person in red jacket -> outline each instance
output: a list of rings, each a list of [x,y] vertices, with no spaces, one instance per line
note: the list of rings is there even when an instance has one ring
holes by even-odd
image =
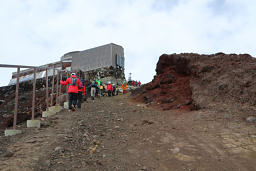
[[[85,81],[81,80],[81,87],[78,88],[78,93],[77,102],[77,106],[80,110],[81,107],[81,104],[83,100],[83,97],[85,97],[85,87],[84,82]]]
[[[69,100],[68,103],[70,111],[72,108],[72,104],[75,109],[77,102],[78,90],[81,86],[81,83],[79,79],[77,78],[75,73],[72,73],[70,78],[66,78],[68,79],[65,81],[60,80],[60,84],[64,85],[68,85],[68,98]]]
[[[112,95],[113,89],[111,82],[108,82],[107,87],[108,96],[110,97]]]
[[[139,80],[138,85],[141,86],[141,82]]]

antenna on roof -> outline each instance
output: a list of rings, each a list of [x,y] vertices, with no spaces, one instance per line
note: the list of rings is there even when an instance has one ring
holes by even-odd
[[[129,81],[133,80],[131,78],[131,74],[133,73],[129,73],[128,81]]]

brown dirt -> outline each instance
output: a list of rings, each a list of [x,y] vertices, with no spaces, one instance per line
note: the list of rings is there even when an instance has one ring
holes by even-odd
[[[121,95],[110,98],[106,97],[85,103],[82,110],[70,113],[64,110],[56,115],[43,121],[44,126],[39,129],[25,129],[23,125],[19,125],[19,129],[23,129],[24,133],[13,137],[0,137],[0,169],[5,170],[114,170],[195,170],[234,170],[256,170],[256,132],[255,125],[244,122],[237,116],[233,108],[228,106],[218,111],[204,109],[197,111],[170,110],[166,111],[154,110],[147,108],[145,104],[131,103],[128,99],[128,95]]]

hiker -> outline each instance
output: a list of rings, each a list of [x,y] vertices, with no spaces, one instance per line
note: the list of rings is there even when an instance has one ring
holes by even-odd
[[[79,79],[77,78],[75,73],[73,73],[70,75],[72,76],[66,79],[68,80],[64,81],[60,80],[60,84],[64,85],[68,85],[68,102],[69,110],[75,109],[76,108],[78,92],[78,88],[81,87],[81,83]]]
[[[123,89],[123,94],[125,94],[127,89],[127,84],[125,82],[121,85],[122,91]]]
[[[116,94],[116,85],[114,84],[111,86],[113,87],[112,90],[112,96],[115,96]]]
[[[132,86],[134,86],[135,88],[136,84],[135,81],[132,81]]]
[[[83,97],[85,97],[85,89],[84,80],[81,80],[81,87],[79,88],[78,89],[77,106],[80,110],[81,107],[81,103],[83,102]]]
[[[104,87],[101,83],[100,86],[100,90],[99,88],[100,94],[100,96],[103,96],[104,91]]]
[[[98,94],[100,97],[100,88],[101,80],[100,79],[96,79],[97,88],[96,89],[96,95],[94,96],[98,97]]]
[[[96,83],[94,82],[96,81],[92,81],[91,85],[87,88],[91,88],[91,99],[94,100],[96,92],[96,88],[98,87]]]
[[[139,80],[138,85],[141,86],[141,82]]]
[[[109,98],[111,95],[112,97],[112,95],[113,88],[111,82],[108,82],[107,86],[107,90]]]
[[[99,87],[101,84],[101,80],[99,79],[97,79],[96,82],[98,85]]]

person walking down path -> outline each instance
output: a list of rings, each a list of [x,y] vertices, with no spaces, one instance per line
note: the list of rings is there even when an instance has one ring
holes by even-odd
[[[83,102],[83,97],[85,97],[85,87],[83,79],[81,82],[81,86],[78,90],[77,105],[77,106],[80,110],[81,107],[81,103]]]
[[[100,95],[100,90],[101,80],[100,79],[96,79],[97,88],[96,89],[96,95],[94,96],[99,97]]]
[[[141,82],[139,80],[138,85],[141,86]]]
[[[98,85],[99,87],[101,84],[101,80],[99,79],[97,79],[96,82]]]
[[[112,91],[112,96],[113,96],[117,95],[116,86],[115,84],[112,84],[112,88],[113,86]]]
[[[107,85],[107,90],[109,98],[111,95],[112,97],[113,87],[110,81]]]
[[[121,85],[122,91],[123,89],[123,94],[125,94],[127,89],[127,85],[128,84],[124,83]]]
[[[96,91],[97,86],[98,87],[96,83],[94,82],[96,81],[92,81],[91,85],[87,88],[91,88],[91,99],[94,100]]]
[[[81,87],[81,83],[79,79],[77,78],[75,73],[73,73],[70,75],[72,76],[66,79],[68,80],[64,81],[60,80],[60,84],[64,85],[68,85],[68,105],[70,110],[76,108],[78,92],[79,87]]]
[[[100,94],[101,97],[104,96],[104,87],[101,83],[100,86],[100,90],[99,88]]]

